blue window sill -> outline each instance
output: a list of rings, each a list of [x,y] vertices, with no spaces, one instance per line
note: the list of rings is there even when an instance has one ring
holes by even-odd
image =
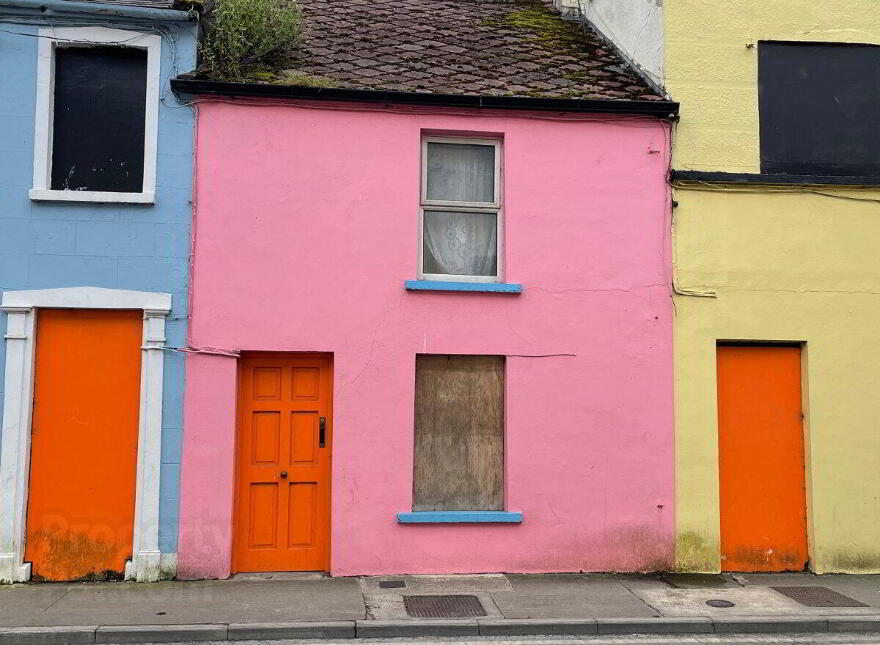
[[[492,283],[470,282],[444,281],[414,280],[407,280],[405,283],[405,288],[410,291],[431,291],[454,292],[473,292],[519,294],[523,292],[523,285],[516,283]]]
[[[397,521],[402,524],[439,523],[521,523],[523,519],[523,512],[491,511],[422,511],[420,512],[407,512],[397,513]]]

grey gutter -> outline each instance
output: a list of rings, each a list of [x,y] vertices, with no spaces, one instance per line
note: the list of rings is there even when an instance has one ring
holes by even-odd
[[[74,0],[0,0],[0,13],[4,8],[17,9],[25,9],[35,11],[46,17],[59,17],[73,15],[86,15],[113,18],[123,18],[167,22],[185,22],[198,20],[198,13],[194,11],[184,11],[172,9],[161,9],[123,5],[115,5],[93,2],[82,2]]]
[[[176,94],[193,95],[211,95],[229,97],[254,97],[280,99],[298,99],[436,106],[464,108],[532,110],[579,113],[621,114],[650,116],[662,119],[677,119],[679,103],[662,100],[632,100],[499,96],[459,95],[419,92],[386,91],[332,88],[319,88],[302,86],[228,82],[185,78],[171,79],[171,88]]]
[[[670,170],[670,177],[671,181],[736,185],[784,185],[807,186],[836,186],[871,187],[880,186],[880,176],[848,176],[826,175],[795,175],[760,173],[735,173],[714,171]]]

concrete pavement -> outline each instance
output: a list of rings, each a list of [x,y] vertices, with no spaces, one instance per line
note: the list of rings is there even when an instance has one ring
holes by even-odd
[[[0,587],[0,643],[99,642],[146,642],[160,638],[205,642],[216,639],[308,637],[321,639],[444,636],[464,638],[480,635],[513,636],[520,634],[570,635],[651,632],[665,633],[782,632],[877,631],[876,638],[880,643],[880,577],[800,574],[723,576],[675,575],[587,575],[577,574],[446,576],[396,576],[348,578],[269,574],[239,577],[228,581],[167,582],[148,584],[118,582],[16,585]],[[476,595],[485,614],[464,619],[413,618],[406,614],[404,595]],[[825,587],[842,595],[847,606],[806,606],[772,587]],[[56,628],[79,628],[64,641]]]

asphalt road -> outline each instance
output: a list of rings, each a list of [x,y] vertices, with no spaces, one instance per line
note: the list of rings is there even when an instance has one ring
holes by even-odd
[[[308,640],[216,641],[199,643],[199,645],[283,645],[400,645],[411,643],[415,645],[621,645],[869,645],[880,645],[880,633],[866,634],[736,635],[678,635],[660,636],[652,635],[630,636],[564,637],[500,637],[450,638],[347,639],[330,641]]]

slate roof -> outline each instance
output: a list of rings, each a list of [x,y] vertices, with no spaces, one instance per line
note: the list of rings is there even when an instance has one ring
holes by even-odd
[[[663,99],[614,50],[582,23],[563,19],[542,0],[298,0],[304,14],[306,37],[291,53],[287,83],[300,84],[316,83],[336,88],[479,95],[630,100],[652,100]]]

